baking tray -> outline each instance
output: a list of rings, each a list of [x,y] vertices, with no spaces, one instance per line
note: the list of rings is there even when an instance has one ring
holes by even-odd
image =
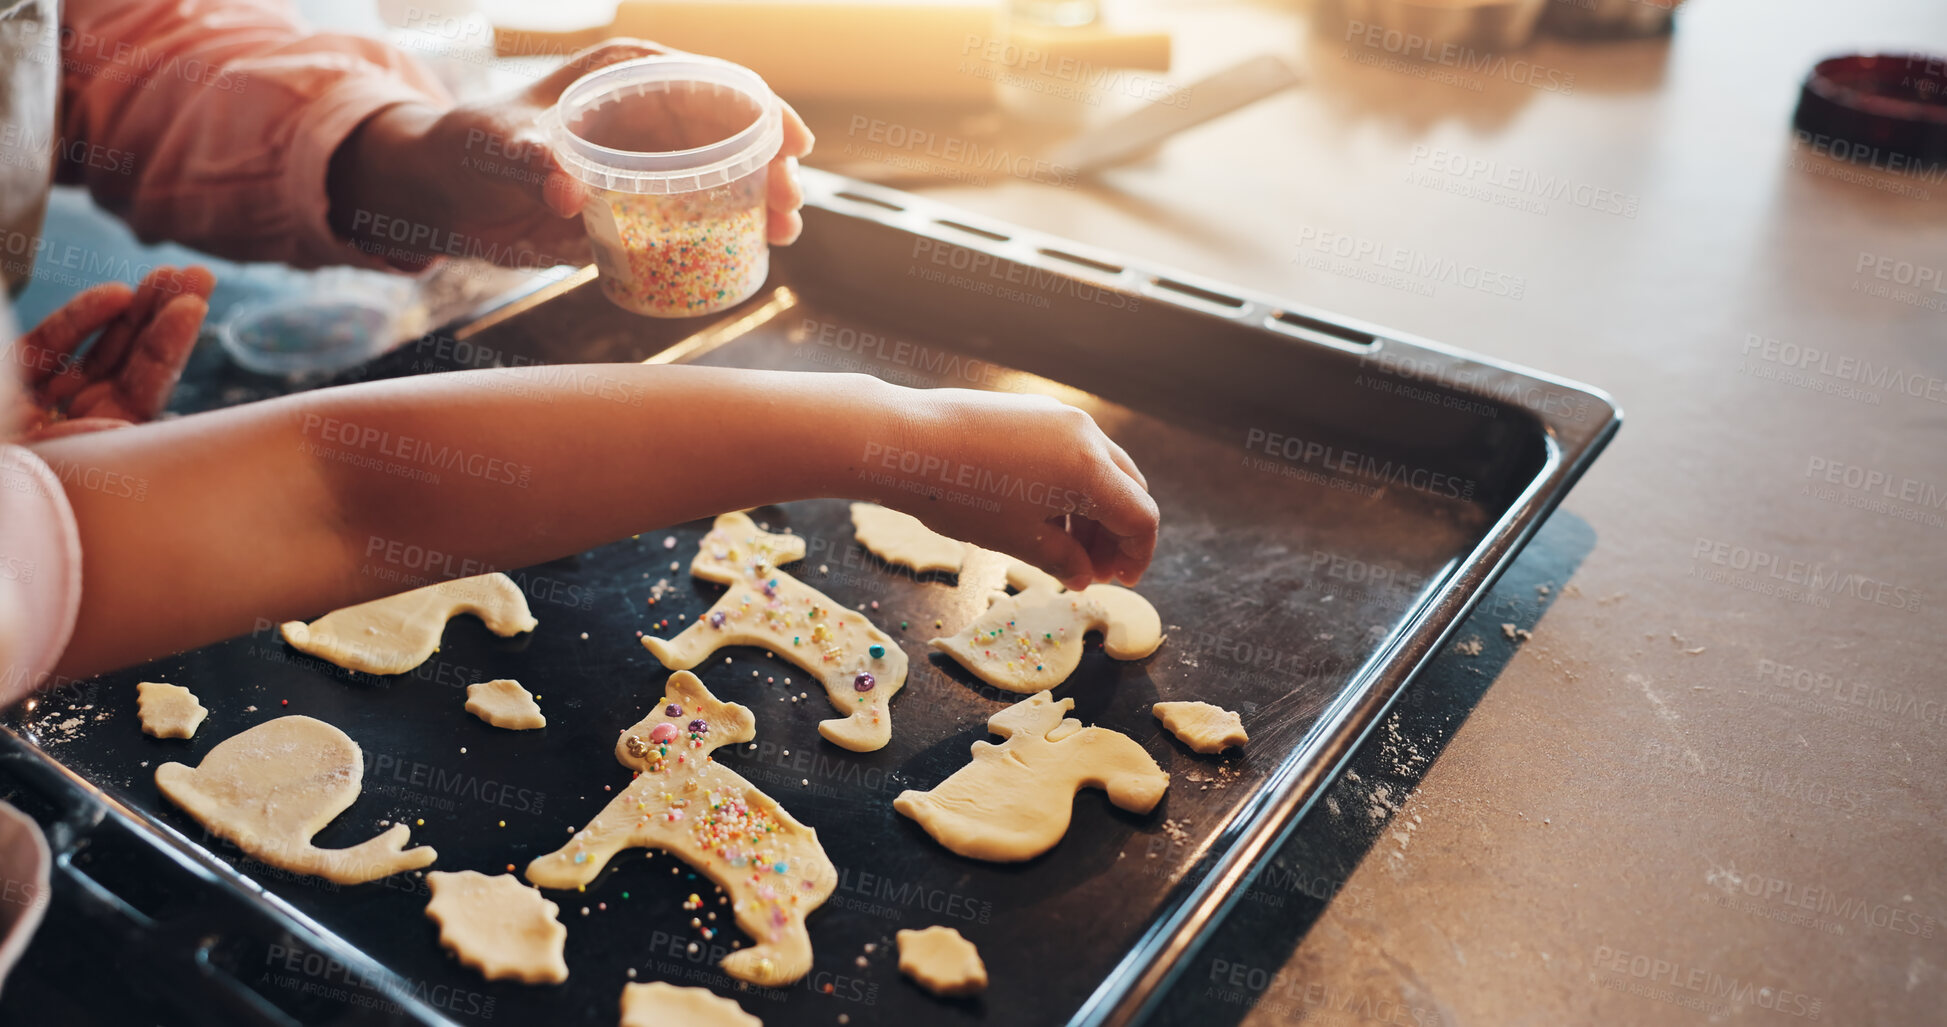
[[[410,1022],[612,1023],[628,972],[731,993],[767,1023],[1136,1023],[1405,684],[1439,647],[1616,431],[1620,414],[1606,395],[1585,386],[976,217],[907,195],[808,171],[804,240],[776,254],[771,283],[744,305],[706,322],[645,321],[609,306],[585,270],[474,321],[384,356],[353,377],[382,377],[477,365],[637,360],[870,373],[898,383],[1046,392],[1087,408],[1144,469],[1164,516],[1156,560],[1140,589],[1161,612],[1169,639],[1149,660],[1119,663],[1093,647],[1058,695],[1075,698],[1077,717],[1131,734],[1172,774],[1172,788],[1152,815],[1132,816],[1087,790],[1061,845],[1023,866],[989,865],[947,853],[889,805],[900,789],[931,787],[965,762],[989,715],[1019,698],[981,684],[923,643],[970,621],[1003,571],[998,560],[976,560],[957,578],[892,569],[858,548],[839,498],[757,510],[759,521],[807,536],[809,555],[793,571],[846,605],[880,603],[874,617],[913,657],[887,749],[853,755],[817,737],[828,705],[790,666],[740,649],[698,670],[715,694],[756,710],[757,743],[717,755],[817,829],[842,878],[832,900],[810,918],[816,969],[791,989],[742,988],[714,968],[735,928],[704,942],[679,904],[701,881],[665,854],[625,854],[585,894],[553,893],[568,929],[569,982],[557,988],[485,983],[439,949],[416,877],[345,888],[281,874],[246,859],[158,798],[152,771],[163,760],[194,763],[219,740],[279,714],[308,713],[344,728],[366,751],[366,794],[317,841],[345,846],[400,818],[441,852],[437,868],[496,871],[554,849],[630,779],[611,754],[616,730],[636,722],[667,676],[636,636],[679,630],[721,592],[685,572],[706,521],[673,527],[516,572],[541,626],[532,636],[498,640],[470,617],[453,621],[432,661],[395,679],[349,673],[287,649],[267,622],[251,635],[53,691],[10,713],[0,787],[33,791],[8,765],[25,761],[91,795],[87,823],[121,827],[262,916],[215,916],[216,903],[167,903],[140,916],[226,953],[211,972],[264,998],[263,1023],[384,1015]],[[957,926],[982,949],[993,985],[978,999],[939,1002],[896,973],[893,932],[936,923]],[[1242,711],[1253,740],[1239,755],[1198,757],[1159,729],[1149,705],[1197,698]],[[133,684],[144,679],[189,684],[213,711],[194,741],[159,741],[139,733]],[[460,711],[465,684],[512,676],[543,697],[545,732],[498,732]],[[52,963],[30,971],[58,985],[86,970]],[[316,975],[290,971],[290,948],[319,954]],[[158,999],[157,1020],[208,1020]],[[90,831],[63,829],[68,855],[88,849]],[[148,928],[110,935],[137,947],[157,936]],[[0,1012],[33,1006],[10,985]]]

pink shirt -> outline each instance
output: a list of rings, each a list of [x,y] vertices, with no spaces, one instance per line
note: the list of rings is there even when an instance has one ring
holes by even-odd
[[[85,184],[96,200],[128,221],[144,240],[172,239],[224,256],[302,265],[369,261],[332,234],[327,222],[326,170],[333,151],[363,119],[401,101],[450,105],[445,89],[419,63],[380,42],[356,36],[309,33],[288,3],[277,0],[67,0],[59,36],[61,177]],[[79,603],[80,559],[74,523],[59,480],[30,451],[0,445],[0,704],[18,697],[54,668],[72,631]],[[0,315],[0,338],[11,338],[12,329]],[[0,403],[18,400],[9,382]]]
[[[97,201],[127,221],[144,241],[175,240],[223,257],[307,265],[374,262],[332,235],[327,223],[326,172],[332,153],[359,123],[385,106],[414,101],[445,107],[453,102],[437,79],[417,61],[377,40],[342,34],[312,34],[283,0],[67,0],[62,11],[60,132],[65,145],[60,180],[85,185]]]
[[[331,154],[360,122],[384,107],[403,102],[451,103],[440,83],[415,61],[375,40],[307,32],[289,4],[275,0],[66,0],[57,41],[41,40],[40,53],[57,52],[61,67],[56,148],[60,179],[85,185],[97,201],[126,220],[144,240],[173,239],[222,256],[305,265],[372,262],[334,236],[327,223],[326,175]],[[46,683],[71,638],[80,605],[82,557],[75,518],[58,474],[25,447],[0,443],[0,704],[9,704]],[[0,980],[19,957],[46,907],[48,848],[34,822],[0,802],[0,867],[9,879],[31,883],[31,904],[0,909]],[[22,400],[13,381],[0,382],[0,415]],[[0,303],[0,343],[12,339],[16,329]],[[10,60],[32,56],[10,48]]]

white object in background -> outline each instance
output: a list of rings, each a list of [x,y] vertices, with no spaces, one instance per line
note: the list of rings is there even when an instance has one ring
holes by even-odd
[[[495,62],[493,22],[477,8],[473,0],[377,0],[378,15],[387,28],[385,38],[388,43],[420,60],[461,100],[479,98],[492,90],[491,74]]]
[[[1173,95],[1182,101],[1148,104],[1123,117],[1056,146],[1042,156],[1065,172],[1082,175],[1133,159],[1177,133],[1228,114],[1298,84],[1302,78],[1286,61],[1268,54],[1252,58],[1188,85]]]

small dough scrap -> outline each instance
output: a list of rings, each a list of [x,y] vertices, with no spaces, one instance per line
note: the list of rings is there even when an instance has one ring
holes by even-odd
[[[564,846],[527,864],[526,879],[546,889],[581,889],[591,882],[614,856],[628,848],[659,848],[688,863],[727,893],[736,925],[756,942],[723,958],[721,966],[728,975],[761,987],[783,987],[799,980],[812,968],[813,954],[804,919],[834,892],[838,874],[819,842],[816,830],[797,821],[773,799],[710,755],[716,748],[750,741],[755,735],[753,713],[741,705],[718,701],[695,675],[681,670],[669,677],[666,693],[645,718],[620,736],[614,749],[619,763],[638,771],[633,781]]]
[[[294,715],[268,721],[216,744],[196,768],[173,762],[158,766],[155,777],[159,792],[215,834],[230,841],[256,860],[293,872],[318,876],[339,884],[361,884],[434,863],[437,851],[427,846],[405,849],[410,830],[399,822],[382,834],[350,848],[325,850],[311,846],[311,837],[353,804],[361,792],[364,766],[361,748],[339,728],[309,717]]]
[[[547,721],[531,694],[516,681],[509,679],[498,679],[492,681],[468,685],[465,710],[493,726],[511,730],[529,730],[545,728]]]
[[[334,611],[311,623],[289,621],[280,626],[283,637],[293,647],[347,669],[378,675],[395,675],[412,671],[437,651],[447,621],[465,612],[479,617],[495,634],[506,637],[534,630],[537,625],[520,587],[507,575],[498,572],[440,583]]]
[[[625,984],[621,1000],[621,1027],[762,1027],[761,1019],[745,1012],[734,1000],[716,995],[705,988],[679,986],[661,982]]]
[[[958,574],[962,569],[968,548],[968,544],[934,533],[918,519],[907,514],[870,503],[852,503],[850,509],[856,537],[861,545],[887,563],[906,567],[921,573],[936,571]]]
[[[929,791],[904,791],[894,800],[894,810],[913,819],[947,849],[966,857],[997,862],[1017,862],[1032,859],[1057,845],[1069,827],[1075,794],[1083,787],[1103,788],[1116,806],[1138,814],[1152,811],[1171,781],[1141,745],[1123,733],[1063,717],[1074,706],[1074,699],[1056,700],[1045,690],[992,715],[988,729],[1006,740],[999,744],[979,740],[972,745],[972,761]]]
[[[1129,589],[1109,584],[1095,584],[1079,592],[1067,592],[1055,578],[1027,564],[1017,562],[1009,566],[1007,582],[1016,592],[990,594],[990,607],[961,634],[931,639],[929,645],[946,653],[987,684],[1023,695],[1049,689],[1066,680],[1080,663],[1085,632],[1098,629],[1104,633],[1104,651],[1115,660],[1137,660],[1153,654],[1164,640],[1159,614],[1148,601]]]
[[[901,930],[897,932],[899,970],[936,996],[953,997],[970,995],[984,990],[988,984],[986,969],[975,946],[952,927],[937,925],[920,930]]]
[[[1161,720],[1165,728],[1194,751],[1203,754],[1215,754],[1233,746],[1241,746],[1248,742],[1248,736],[1237,713],[1206,702],[1196,701],[1158,702],[1152,706],[1152,713]]]
[[[846,749],[862,753],[883,748],[891,739],[889,703],[905,684],[908,659],[898,643],[859,612],[849,609],[776,567],[803,558],[806,546],[803,537],[765,532],[741,512],[721,514],[703,540],[689,570],[694,577],[731,586],[710,610],[670,640],[644,636],[642,643],[670,670],[689,670],[725,646],[750,646],[768,649],[815,677],[825,689],[829,702],[844,716],[819,723],[820,736]]]
[[[157,682],[141,682],[137,685],[139,714],[143,732],[158,738],[190,739],[209,713],[187,687]]]
[[[558,920],[559,906],[510,874],[488,875],[469,870],[456,872],[430,872],[425,876],[431,894],[425,913],[440,926],[440,944],[455,953],[461,963],[479,971],[488,980],[514,980],[529,984],[561,984],[569,975],[564,955],[567,930]]]

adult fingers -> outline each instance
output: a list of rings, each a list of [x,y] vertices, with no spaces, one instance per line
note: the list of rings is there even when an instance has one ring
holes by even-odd
[[[767,237],[770,244],[782,246],[794,243],[801,234],[803,227],[802,216],[798,210],[781,211],[771,208],[767,213]]]
[[[133,299],[134,292],[121,282],[106,282],[86,289],[15,341],[15,358],[22,368],[22,379],[29,388],[38,388],[55,376],[73,370],[72,353],[84,340],[123,313]]]
[[[780,155],[789,157],[800,158],[810,155],[815,145],[815,137],[809,128],[792,106],[788,103],[782,103],[782,109],[784,133]]]
[[[788,245],[797,238],[802,228],[802,219],[799,212],[803,202],[802,186],[799,180],[797,158],[783,157],[773,162],[769,170],[766,187],[766,202],[768,218],[767,235],[773,244]]]

